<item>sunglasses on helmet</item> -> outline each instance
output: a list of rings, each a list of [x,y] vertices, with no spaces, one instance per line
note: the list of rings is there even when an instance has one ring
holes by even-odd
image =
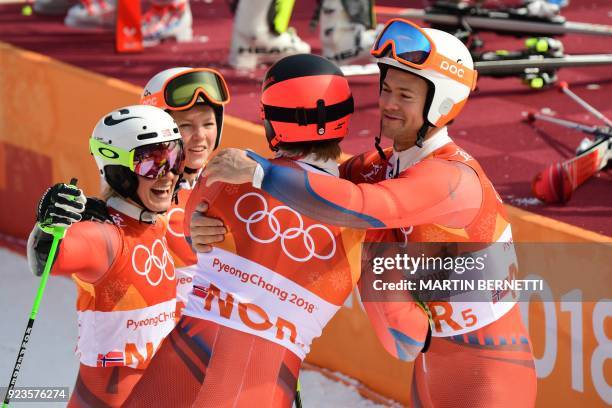
[[[106,144],[94,139],[90,139],[90,149],[93,154],[102,158],[110,164],[120,165],[128,168],[136,174],[143,177],[151,179],[157,179],[162,177],[169,172],[176,174],[180,174],[183,170],[185,158],[181,139],[176,140],[140,146],[128,151],[122,149],[111,145]]]
[[[191,108],[194,104],[198,102],[198,98],[203,95],[208,102],[219,105],[223,105],[229,102],[230,98],[228,88],[224,78],[217,72],[213,70],[205,68],[198,68],[179,73],[165,81],[160,91],[154,94],[145,96],[140,103],[158,106],[156,102],[160,97],[165,103],[166,109],[175,110],[183,110]]]
[[[476,84],[477,72],[469,68],[438,53],[435,44],[422,28],[406,20],[400,19],[392,19],[386,25],[378,36],[371,51],[371,55],[379,58],[385,56],[390,51],[390,56],[399,62],[413,68],[420,69],[431,69],[463,84],[473,90]]]

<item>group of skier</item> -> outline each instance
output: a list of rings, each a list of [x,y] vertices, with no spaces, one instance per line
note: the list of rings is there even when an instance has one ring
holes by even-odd
[[[389,20],[374,42],[371,53],[381,68],[379,99],[381,128],[373,149],[339,164],[341,140],[348,134],[354,103],[348,82],[334,62],[311,54],[294,54],[272,64],[262,81],[261,110],[266,136],[274,158],[269,160],[251,151],[223,149],[209,161],[209,156],[221,143],[224,108],[231,98],[222,74],[207,68],[172,68],[155,75],[144,88],[140,104],[121,108],[99,119],[89,143],[104,185],[102,199],[88,197],[76,186],[58,183],[44,193],[37,210],[37,222],[28,240],[28,257],[32,270],[39,275],[47,259],[53,227],[66,227],[51,274],[71,276],[77,287],[79,373],[69,407],[127,406],[210,407],[241,406],[290,407],[294,401],[300,366],[311,345],[367,272],[362,266],[362,243],[400,242],[412,247],[428,243],[477,244],[478,249],[498,258],[500,245],[509,253],[489,267],[492,274],[512,275],[512,232],[500,198],[477,161],[451,140],[446,126],[458,116],[477,80],[470,52],[457,38],[443,31],[419,27],[404,19]],[[531,344],[512,293],[485,301],[422,301],[408,292],[402,299],[382,300],[362,296],[364,307],[384,348],[400,360],[415,361],[411,400],[414,407],[534,406],[536,381]],[[391,149],[379,147],[381,135],[394,143]]]

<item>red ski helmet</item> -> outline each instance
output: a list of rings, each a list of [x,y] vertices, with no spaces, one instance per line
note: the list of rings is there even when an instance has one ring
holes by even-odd
[[[267,140],[273,150],[280,143],[314,142],[344,138],[348,132],[349,119],[354,110],[353,98],[347,80],[337,66],[325,58],[310,54],[297,54],[280,59],[267,71],[262,85],[261,106]]]

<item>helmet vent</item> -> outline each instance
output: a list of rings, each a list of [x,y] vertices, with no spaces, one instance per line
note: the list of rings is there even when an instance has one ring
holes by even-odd
[[[137,139],[139,140],[143,140],[150,139],[158,137],[158,133],[156,132],[148,132],[150,133],[146,133],[137,135]]]

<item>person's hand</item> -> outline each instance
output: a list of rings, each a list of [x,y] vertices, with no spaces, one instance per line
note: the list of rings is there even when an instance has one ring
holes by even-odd
[[[207,163],[202,176],[206,178],[206,186],[210,186],[213,182],[224,182],[232,184],[240,184],[252,182],[257,163],[246,155],[246,151],[234,148],[227,148],[220,151],[212,160]]]
[[[94,197],[87,197],[87,201],[85,205],[85,211],[81,214],[82,218],[82,221],[92,221],[106,223],[113,223],[113,220],[109,213],[108,209],[107,204],[104,200]]]
[[[211,244],[221,242],[223,241],[227,230],[221,220],[206,216],[206,212],[209,206],[205,203],[201,203],[196,208],[192,215],[190,225],[190,231],[192,246],[195,251],[205,253],[210,252],[212,248]]]
[[[40,200],[37,211],[37,221],[39,226],[43,229],[57,227],[62,227],[67,228],[74,223],[80,221],[87,201],[83,191],[72,185],[62,183],[58,183],[48,189],[43,195]]]

